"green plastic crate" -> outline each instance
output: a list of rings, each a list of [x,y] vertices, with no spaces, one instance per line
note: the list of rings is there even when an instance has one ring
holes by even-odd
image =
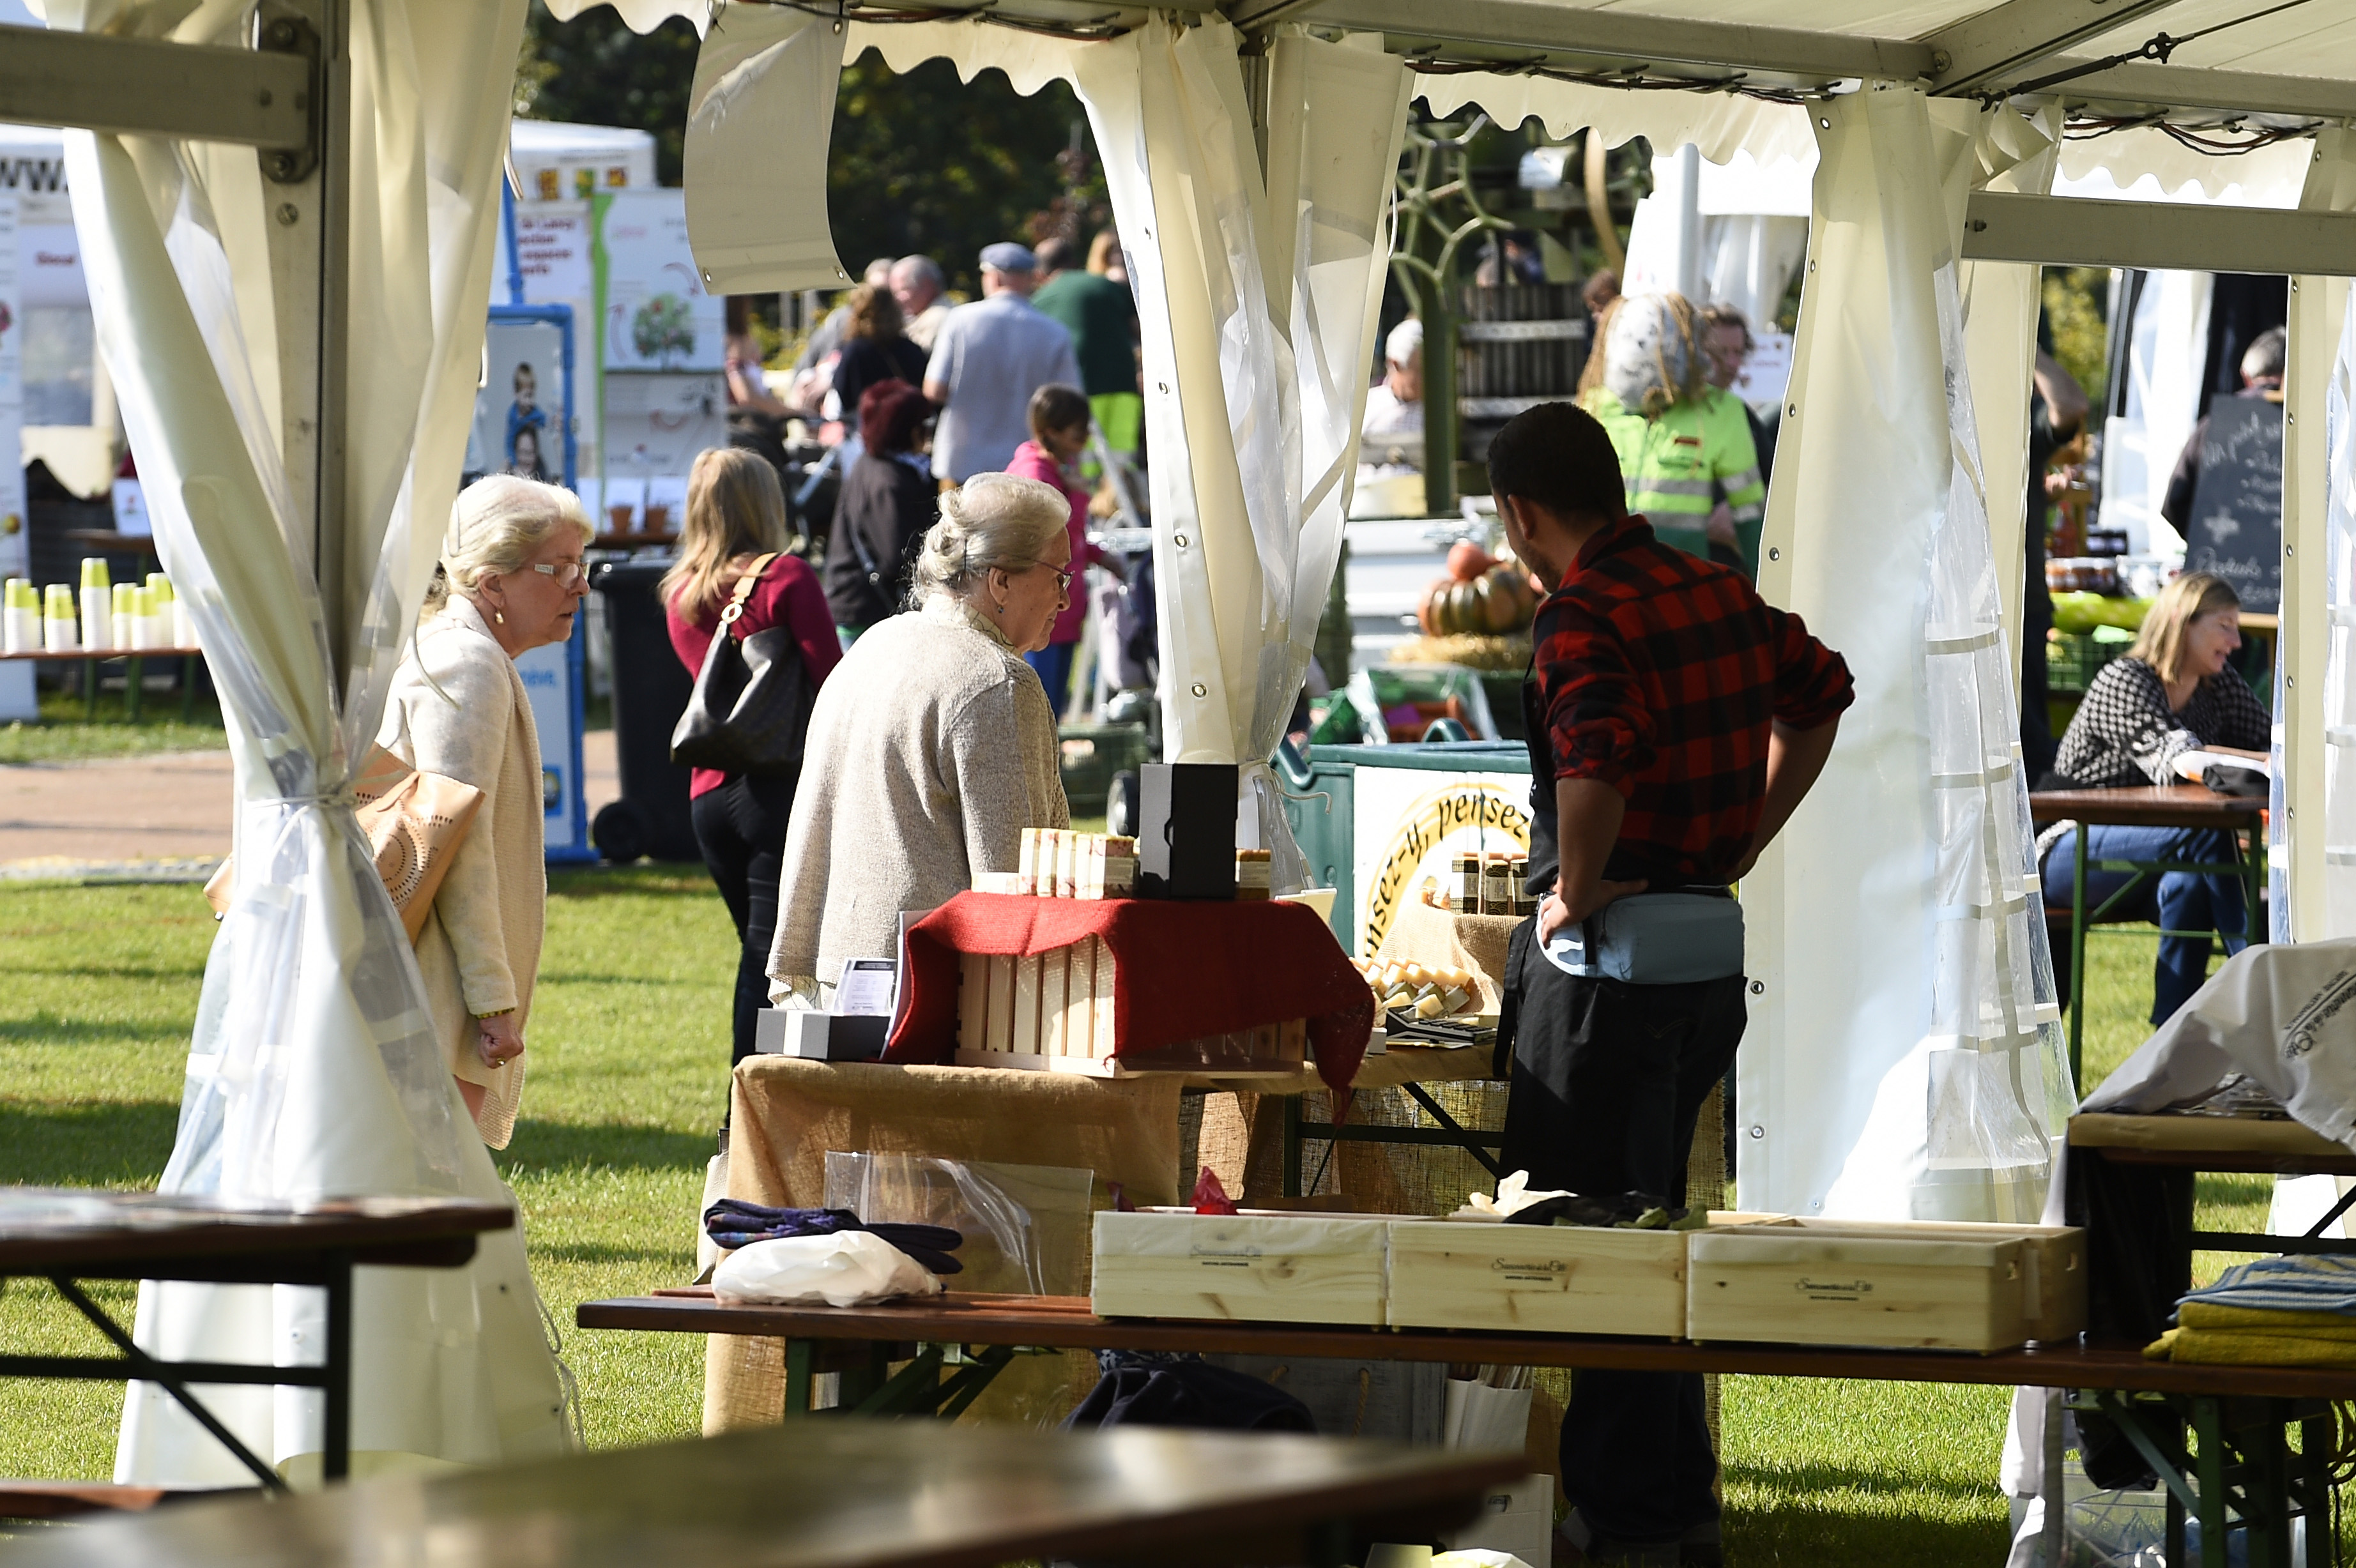
[[[1140,724],[1066,724],[1059,727],[1061,778],[1071,811],[1077,816],[1097,816],[1106,809],[1111,780],[1118,772],[1135,770],[1151,758],[1151,742],[1147,730]]]

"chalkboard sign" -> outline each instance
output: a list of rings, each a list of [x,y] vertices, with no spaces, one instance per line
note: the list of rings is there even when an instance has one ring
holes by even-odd
[[[2188,527],[2187,571],[2213,572],[2235,589],[2245,612],[2277,613],[2281,593],[2283,407],[2265,399],[2220,398],[2211,402],[2201,449],[2201,469]]]

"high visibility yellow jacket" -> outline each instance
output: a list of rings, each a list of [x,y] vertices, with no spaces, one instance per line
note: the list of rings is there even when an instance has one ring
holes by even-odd
[[[1605,427],[1619,457],[1630,512],[1644,514],[1662,541],[1707,560],[1706,519],[1713,506],[1713,483],[1721,488],[1741,539],[1755,539],[1766,496],[1748,419],[1740,401],[1729,392],[1707,387],[1699,399],[1675,404],[1655,420],[1629,410],[1607,389],[1590,391],[1586,407]]]

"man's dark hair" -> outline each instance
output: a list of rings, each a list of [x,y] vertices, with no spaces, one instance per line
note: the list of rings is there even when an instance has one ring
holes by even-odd
[[[1486,459],[1492,494],[1533,502],[1560,515],[1580,515],[1613,518],[1625,513],[1625,495],[1618,458],[1608,433],[1595,418],[1570,402],[1547,402],[1532,407],[1507,421],[1492,440]]]
[[[1070,269],[1078,256],[1078,249],[1074,241],[1061,235],[1055,235],[1042,241],[1035,249],[1039,272],[1043,274]]]

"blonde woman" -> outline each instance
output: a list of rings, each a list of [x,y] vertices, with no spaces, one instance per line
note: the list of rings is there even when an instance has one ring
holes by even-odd
[[[1056,488],[1037,481],[991,472],[945,494],[915,565],[911,613],[883,620],[854,643],[817,699],[786,849],[776,935],[767,967],[775,995],[824,999],[847,959],[895,956],[901,914],[927,912],[970,886],[975,872],[1015,870],[1023,829],[1068,827],[1054,716],[1039,680],[1022,656],[1047,645],[1072,578],[1067,499]]]
[[[743,639],[781,624],[789,627],[813,688],[821,687],[841,654],[819,579],[808,564],[785,551],[787,530],[782,489],[774,468],[749,451],[713,448],[700,454],[691,471],[680,559],[659,585],[673,648],[692,677],[701,672],[719,627],[719,618],[743,577],[770,555],[730,633]],[[765,969],[775,929],[778,880],[788,821],[800,769],[761,774],[692,769],[690,810],[700,850],[736,927],[741,951],[732,1013],[732,1065],[753,1051],[755,1017],[766,997]]]
[[[457,778],[483,791],[484,798],[438,891],[415,948],[433,1018],[462,1098],[487,1145],[504,1148],[514,1126],[525,1072],[525,1037],[541,945],[546,892],[541,753],[532,715],[514,658],[530,648],[567,641],[586,587],[582,558],[594,532],[576,496],[564,489],[519,477],[495,475],[468,487],[456,501],[415,640],[395,674],[379,742],[423,770]]]
[[[2271,742],[2271,720],[2229,660],[2240,645],[2238,597],[2227,581],[2198,571],[2179,577],[2163,590],[2127,654],[2101,667],[2062,739],[2053,772],[2040,788],[2099,788],[2171,784],[2199,778],[2198,763],[2185,755],[2198,749],[2264,760]],[[2165,871],[2157,882],[2157,919],[2163,931],[2198,933],[2160,939],[2151,1022],[2163,1023],[2204,983],[2211,948],[2207,932],[2219,932],[2229,955],[2246,944],[2243,884],[2237,876]],[[2099,826],[2089,829],[2089,858],[2222,864],[2234,858],[2231,838],[2218,830]],[[2072,898],[2075,827],[2040,842],[2046,901],[2067,906]],[[2090,869],[2086,884],[2089,905],[2097,906],[2125,887],[2132,873]]]

